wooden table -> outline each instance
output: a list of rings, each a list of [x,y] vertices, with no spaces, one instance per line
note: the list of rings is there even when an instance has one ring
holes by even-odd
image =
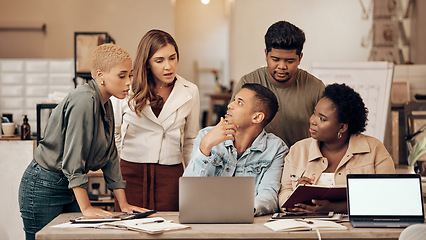
[[[44,228],[36,234],[36,239],[40,240],[51,239],[59,240],[68,239],[318,239],[315,231],[281,232],[275,232],[267,228],[263,224],[268,220],[270,216],[256,217],[253,224],[184,224],[192,227],[190,229],[168,232],[156,235],[152,235],[130,231],[111,229],[94,229],[88,228],[68,229],[52,228],[52,226],[66,222],[75,217],[81,216],[81,213],[69,213],[62,214],[56,218]],[[322,239],[387,239],[398,239],[403,228],[352,228],[350,223],[346,222],[342,224],[347,226],[349,230],[324,231],[320,231]],[[153,215],[178,222],[178,212],[161,212]]]

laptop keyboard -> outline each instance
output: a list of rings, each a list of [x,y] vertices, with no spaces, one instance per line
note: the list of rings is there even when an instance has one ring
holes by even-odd
[[[359,220],[354,220],[357,222],[401,222],[400,219],[361,219]]]
[[[414,222],[405,221],[401,221],[398,219],[374,219],[376,220],[368,219],[357,220],[351,222],[356,227],[361,226],[365,226],[370,227],[368,226],[375,227],[405,227],[409,225],[416,223]]]

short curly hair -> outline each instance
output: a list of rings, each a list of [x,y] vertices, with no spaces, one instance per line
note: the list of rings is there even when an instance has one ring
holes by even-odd
[[[130,55],[126,50],[116,45],[111,43],[106,43],[108,44],[103,44],[96,47],[93,51],[91,56],[90,67],[92,78],[95,79],[96,75],[96,71],[99,69],[105,72],[109,72],[113,67],[127,59],[131,59]]]
[[[323,95],[323,97],[330,99],[337,108],[338,118],[340,123],[348,124],[348,131],[350,135],[359,133],[364,132],[367,125],[368,117],[368,109],[366,108],[361,96],[350,87],[344,84],[339,84],[335,83],[326,86]]]

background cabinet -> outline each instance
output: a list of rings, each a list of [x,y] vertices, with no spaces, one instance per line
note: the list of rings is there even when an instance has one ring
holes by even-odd
[[[23,230],[23,223],[20,215],[20,211],[18,203],[18,192],[21,178],[26,168],[33,158],[33,153],[36,141],[21,141],[19,137],[14,140],[6,140],[0,138],[0,169],[2,169],[2,173],[0,175],[0,181],[3,187],[2,192],[2,196],[0,199],[0,211],[2,215],[0,219],[0,239],[5,240],[25,239],[25,234]]]

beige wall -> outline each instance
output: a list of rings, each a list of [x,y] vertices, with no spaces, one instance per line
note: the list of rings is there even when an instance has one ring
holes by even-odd
[[[228,86],[229,40],[229,19],[227,13],[227,0],[213,0],[207,5],[202,4],[200,0],[176,0],[175,9],[175,37],[179,46],[180,56],[180,60],[178,70],[178,74],[195,83],[199,86],[202,111],[206,110],[209,105],[209,99],[207,94],[214,92],[215,82],[214,75],[208,71],[201,71],[197,72],[194,68],[194,62],[197,61],[199,68],[206,69],[216,68],[222,71],[219,75],[219,80],[222,85]]]
[[[245,73],[265,64],[263,37],[267,29],[273,22],[284,19],[293,22],[305,31],[307,38],[301,67],[309,70],[313,61],[365,61],[368,57],[370,46],[362,47],[360,43],[367,36],[371,28],[371,11],[369,19],[363,19],[360,1],[356,0],[343,1],[339,0],[301,0],[297,1],[283,0],[216,0],[205,6],[200,6],[199,0],[73,0],[16,0],[12,1],[0,0],[0,27],[21,22],[26,23],[46,23],[47,31],[0,31],[0,58],[73,58],[73,32],[78,31],[108,31],[117,43],[128,50],[134,58],[138,42],[143,34],[151,28],[158,28],[168,31],[176,38],[184,56],[189,58],[181,58],[180,73],[190,79],[194,78],[192,60],[197,56],[202,61],[217,61],[222,58],[229,56],[225,61],[225,68],[229,69],[229,76],[225,71],[225,78],[238,80]],[[426,1],[415,1],[413,28],[411,32],[417,34],[412,39],[412,61],[417,64],[426,64],[426,32],[419,29],[426,24],[426,14],[420,14],[426,11]],[[233,9],[228,17],[226,8],[231,3]],[[229,25],[225,22],[229,16]],[[362,1],[368,5],[369,1]]]
[[[371,46],[361,47],[361,38],[367,37],[372,23],[371,18],[366,20],[362,19],[362,9],[359,1],[323,0],[319,1],[311,0],[286,1],[278,0],[259,1],[255,0],[234,0],[231,22],[230,65],[230,77],[239,80],[241,76],[261,66],[266,66],[264,48],[265,50],[264,36],[269,26],[278,20],[287,20],[305,31],[306,39],[303,58],[300,67],[309,70],[313,62],[354,61],[367,61]]]
[[[187,78],[194,79],[199,77],[194,75],[193,63],[196,59],[202,67],[220,68],[222,62],[228,62],[229,28],[229,22],[226,13],[226,4],[227,0],[213,0],[207,5],[202,4],[200,0],[176,0],[175,11],[175,38],[179,45],[181,56],[179,68],[182,74],[184,74]]]
[[[280,20],[286,20],[293,23],[304,30],[307,39],[304,48],[304,55],[300,67],[309,71],[313,62],[367,61],[370,54],[372,38],[369,38],[369,33],[372,29],[372,1],[344,0],[300,0],[296,1],[286,0],[229,0],[233,3],[230,24],[230,78],[238,80],[243,75],[261,66],[266,65],[264,51],[264,35],[268,27],[273,23]],[[426,1],[414,1],[415,6],[410,17],[412,22],[411,37],[411,61],[416,64],[426,64],[426,31],[423,30],[426,23]],[[363,18],[363,9],[360,2],[364,4],[369,18]],[[403,9],[407,4],[408,0],[401,0]],[[366,39],[367,46],[361,46],[361,42]]]
[[[0,26],[20,24],[24,25],[42,22],[46,23],[46,32],[36,31],[0,31],[0,58],[74,58],[74,32],[83,31],[104,31],[109,33],[115,40],[117,44],[125,48],[134,57],[139,40],[145,32],[152,28],[159,28],[174,34],[174,16],[173,5],[170,0],[75,0],[63,0],[59,1],[53,0],[17,0],[11,1],[1,0],[0,5]]]

